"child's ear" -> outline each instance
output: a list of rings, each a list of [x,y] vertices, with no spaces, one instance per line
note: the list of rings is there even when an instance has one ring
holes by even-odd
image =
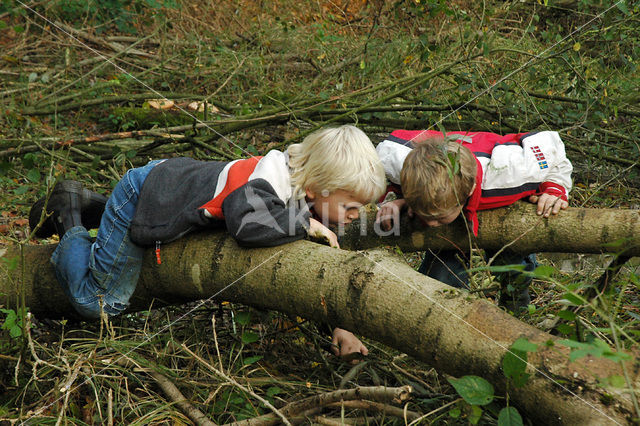
[[[306,197],[308,200],[312,200],[315,199],[316,195],[315,191],[314,191],[310,188],[305,188]]]

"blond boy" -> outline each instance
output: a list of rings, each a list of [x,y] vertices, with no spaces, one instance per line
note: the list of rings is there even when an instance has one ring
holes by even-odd
[[[371,142],[363,132],[353,126],[322,129],[310,135],[300,144],[290,146],[285,152],[273,150],[263,156],[229,162],[197,161],[190,158],[175,158],[153,161],[142,167],[128,170],[104,205],[96,212],[96,200],[77,181],[62,181],[54,187],[47,209],[52,215],[43,228],[46,234],[58,233],[61,241],[51,257],[58,280],[77,311],[85,318],[98,318],[103,311],[108,315],[117,315],[126,309],[137,283],[145,247],[155,247],[158,263],[163,255],[162,246],[189,233],[224,226],[240,245],[251,247],[277,246],[313,235],[326,237],[332,246],[338,246],[337,238],[327,225],[343,225],[358,217],[358,207],[377,198],[383,191],[385,184],[384,171]],[[366,354],[367,350],[355,336],[346,330],[335,328],[333,332],[334,353],[344,355],[354,351]],[[29,218],[33,228],[39,220],[44,203],[40,200],[33,207]],[[91,239],[84,224],[100,222],[95,242]]]

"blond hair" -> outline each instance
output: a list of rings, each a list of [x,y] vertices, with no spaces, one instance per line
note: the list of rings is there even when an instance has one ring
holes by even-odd
[[[414,149],[409,153],[404,162],[400,177],[403,195],[408,205],[419,215],[425,217],[439,216],[456,207],[463,205],[473,188],[477,171],[477,164],[474,156],[468,148],[456,142],[439,139],[432,139],[418,143],[414,143]]]
[[[351,125],[344,125],[339,127],[323,128],[309,135],[299,144],[294,144],[288,147],[289,162],[294,198],[299,199],[304,197],[306,188],[319,193],[325,192],[330,193],[340,189],[350,192],[362,200],[373,201],[382,195],[386,185],[384,169],[370,140],[360,129]]]

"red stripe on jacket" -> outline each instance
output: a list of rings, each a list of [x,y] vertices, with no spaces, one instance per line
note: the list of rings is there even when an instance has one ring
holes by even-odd
[[[247,183],[251,175],[255,169],[262,156],[248,158],[247,159],[239,160],[232,164],[228,171],[226,182],[224,187],[220,193],[212,199],[200,207],[200,209],[205,209],[211,214],[213,218],[224,220],[224,215],[222,209],[222,205],[226,197],[232,192]]]

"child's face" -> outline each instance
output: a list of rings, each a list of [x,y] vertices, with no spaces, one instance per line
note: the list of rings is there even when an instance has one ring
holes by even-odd
[[[321,222],[336,225],[342,225],[350,223],[359,217],[359,208],[369,201],[360,199],[352,193],[345,190],[340,189],[330,193],[324,191],[320,193],[307,189],[306,194],[306,198],[307,202],[312,203],[311,208],[320,219]]]
[[[418,214],[419,217],[425,222],[427,226],[433,227],[437,227],[450,224],[459,216],[463,209],[463,205],[460,205],[436,214],[427,216],[422,215]],[[475,190],[476,186],[476,183],[474,183],[468,196],[471,196]]]
[[[433,227],[437,227],[449,224],[455,220],[459,216],[462,211],[463,207],[461,206],[457,206],[453,208],[445,211],[445,212],[435,215],[426,216],[418,214],[419,217],[425,222],[427,226]]]

